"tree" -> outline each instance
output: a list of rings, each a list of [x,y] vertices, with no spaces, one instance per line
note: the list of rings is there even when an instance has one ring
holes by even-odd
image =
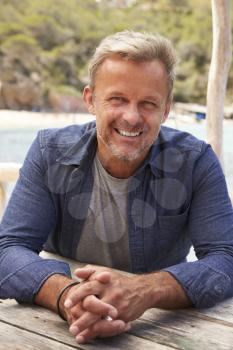
[[[210,67],[207,94],[207,140],[212,146],[220,161],[222,161],[222,150],[223,128],[224,105],[224,101],[229,70],[231,61],[231,33],[230,10],[230,0],[212,0],[212,13],[213,35],[212,58]]]

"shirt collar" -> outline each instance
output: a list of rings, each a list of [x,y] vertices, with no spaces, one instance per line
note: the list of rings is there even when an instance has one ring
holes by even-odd
[[[86,132],[80,139],[80,140],[69,148],[62,156],[57,158],[56,161],[64,165],[80,165],[81,161],[85,158],[92,155],[92,154],[96,152],[97,147],[96,128],[94,127]]]
[[[156,140],[154,142],[150,150],[149,156],[147,158],[147,163],[150,167],[151,170],[154,175],[154,176],[158,177],[159,176],[160,178],[160,172],[158,168],[156,166],[156,158],[158,155],[160,151],[160,144],[159,135]]]
[[[94,127],[86,132],[80,139],[77,143],[73,145],[61,156],[56,159],[56,161],[64,165],[80,165],[81,161],[85,158],[92,155],[96,152],[97,148],[96,127]],[[148,165],[155,176],[159,176],[159,172],[156,166],[155,158],[156,158],[158,151],[160,142],[159,135],[153,144],[150,150],[148,155],[137,172],[139,172],[143,169]]]

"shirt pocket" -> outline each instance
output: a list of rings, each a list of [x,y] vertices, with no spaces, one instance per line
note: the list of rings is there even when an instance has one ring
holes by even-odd
[[[189,206],[182,214],[171,216],[158,216],[158,238],[160,242],[160,244],[165,245],[168,249],[172,247],[174,244],[180,240],[183,240],[187,229],[189,210]]]

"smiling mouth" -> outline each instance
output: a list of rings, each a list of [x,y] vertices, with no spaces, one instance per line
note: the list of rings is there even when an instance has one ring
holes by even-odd
[[[131,132],[119,129],[115,129],[119,135],[120,134],[121,136],[132,137],[136,137],[142,134],[142,131],[135,132]]]

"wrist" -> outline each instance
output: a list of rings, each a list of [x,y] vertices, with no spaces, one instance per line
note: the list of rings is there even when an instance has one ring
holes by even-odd
[[[136,284],[134,284],[134,287],[137,294],[139,296],[145,310],[155,307],[155,300],[158,296],[160,292],[161,286],[160,288],[160,283],[158,283],[158,278],[155,278],[155,273],[151,274],[145,274],[137,275],[133,277],[135,280]]]
[[[170,286],[170,281],[169,281],[165,278],[169,276],[164,276],[164,272],[155,272],[157,273],[153,273],[149,276],[154,280],[151,284],[152,286],[150,298],[151,306],[150,305],[151,308],[156,307],[161,307],[164,301],[168,299],[169,292]]]
[[[55,275],[50,276],[43,284],[40,289],[35,296],[34,302],[38,305],[45,307],[55,312],[57,312],[57,308],[56,303],[57,299],[62,288],[73,281],[70,277],[58,274],[53,274]]]
[[[56,305],[58,315],[64,320],[67,320],[68,316],[66,310],[65,306],[64,308],[64,303],[66,299],[66,297],[68,293],[72,288],[80,283],[80,281],[76,280],[71,280],[70,283],[67,284],[61,289],[57,298]]]
[[[174,309],[183,308],[193,305],[182,286],[169,272],[164,271],[160,271],[148,275],[150,278],[152,289],[151,287],[150,294],[150,307],[156,307],[164,309]]]

